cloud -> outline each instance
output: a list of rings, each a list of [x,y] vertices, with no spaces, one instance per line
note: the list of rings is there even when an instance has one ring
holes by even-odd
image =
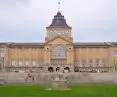
[[[25,6],[28,5],[30,0],[0,0],[0,8],[7,8],[5,9],[10,8],[12,8],[21,6]]]
[[[39,41],[43,40],[44,42],[44,36],[46,32],[45,27],[49,25],[51,22],[54,16],[58,10],[57,4],[58,0],[0,0],[0,41],[27,41]],[[73,32],[74,40],[77,41],[117,41],[117,38],[114,36],[117,36],[117,10],[117,0],[63,0],[61,4],[61,11],[63,15],[64,15],[66,19],[68,24],[73,27]]]

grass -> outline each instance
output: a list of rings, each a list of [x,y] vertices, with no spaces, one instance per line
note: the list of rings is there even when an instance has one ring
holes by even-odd
[[[69,91],[65,90],[62,91],[58,90],[47,90],[46,91],[47,87],[35,86],[21,86],[5,85],[1,85],[0,88],[0,97],[117,97],[117,86],[115,85],[82,85],[70,87],[73,90],[67,90]]]

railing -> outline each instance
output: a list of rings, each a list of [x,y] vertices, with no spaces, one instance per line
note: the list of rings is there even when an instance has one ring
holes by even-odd
[[[22,69],[27,70],[32,70],[30,69],[35,70],[37,70],[37,72],[41,70],[43,70],[45,72],[47,71],[44,69],[47,65],[47,67],[51,66],[49,67],[56,66],[64,66],[62,67],[72,66],[73,69],[74,67],[74,71],[77,72],[108,72],[113,71],[113,72],[117,71],[117,66],[113,65],[109,66],[111,65],[100,66],[102,65],[96,66],[91,67],[93,66],[80,66],[77,64],[50,64],[52,63],[47,64],[41,63],[43,64],[39,64],[36,66],[12,66],[8,65],[4,67],[9,71],[17,69],[15,70],[19,69],[18,70]]]
[[[31,64],[28,64],[30,65],[26,66],[26,64],[19,65],[17,64],[14,65],[10,64],[6,65],[7,67],[32,67],[30,68],[34,67],[38,67],[37,68],[39,67],[50,66],[72,66],[80,68],[108,68],[106,67],[113,68],[117,68],[117,66],[113,65],[101,65],[103,64],[97,65],[91,65],[93,66],[85,65],[73,64],[61,63],[63,64],[55,63],[48,63],[46,64],[42,63],[40,64],[36,64],[35,66]],[[5,61],[0,61],[1,62],[3,63]]]
[[[58,66],[59,65],[60,66],[71,65],[73,64],[69,64],[63,63],[62,64],[56,63],[51,63],[49,64],[44,64],[47,66]]]

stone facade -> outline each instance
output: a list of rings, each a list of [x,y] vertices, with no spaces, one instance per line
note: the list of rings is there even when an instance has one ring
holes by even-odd
[[[47,27],[46,26],[46,31],[45,42],[43,43],[0,43],[0,71],[3,72],[46,72],[44,73],[51,72],[112,72],[116,71],[117,61],[117,43],[113,42],[95,43],[75,43],[73,42],[72,31],[72,27],[68,26],[64,17],[59,11],[56,16],[55,15],[51,25]]]

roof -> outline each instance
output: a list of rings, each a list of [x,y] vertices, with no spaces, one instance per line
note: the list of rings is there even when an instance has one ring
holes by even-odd
[[[81,42],[77,43],[73,43],[73,46],[76,47],[102,47],[115,46],[117,47],[117,42],[99,42],[101,43],[97,42],[86,42],[88,43],[84,42],[80,43]],[[0,46],[6,46],[10,47],[19,46],[23,47],[21,46],[26,47],[38,47],[43,48],[45,44],[46,43],[20,43],[6,42],[2,43],[4,42],[0,43]]]
[[[107,46],[105,47],[110,46],[114,45],[113,44],[108,42],[83,42],[85,43],[81,42],[83,43],[73,43],[74,47],[82,47],[80,46],[85,47],[89,46],[92,47],[100,47],[105,46],[103,47]]]
[[[44,47],[44,43],[17,43],[11,42],[8,42],[4,43],[0,43],[0,45],[5,45],[11,47],[15,46],[19,46],[32,47]]]
[[[70,28],[71,30],[71,27],[67,25],[66,20],[65,18],[64,20],[64,17],[61,13],[59,10],[57,13],[57,15],[55,15],[53,20],[52,21],[51,25],[46,28]]]
[[[58,38],[61,38],[66,41],[72,44],[73,43],[69,40],[59,35],[51,39],[44,43],[46,44]]]

